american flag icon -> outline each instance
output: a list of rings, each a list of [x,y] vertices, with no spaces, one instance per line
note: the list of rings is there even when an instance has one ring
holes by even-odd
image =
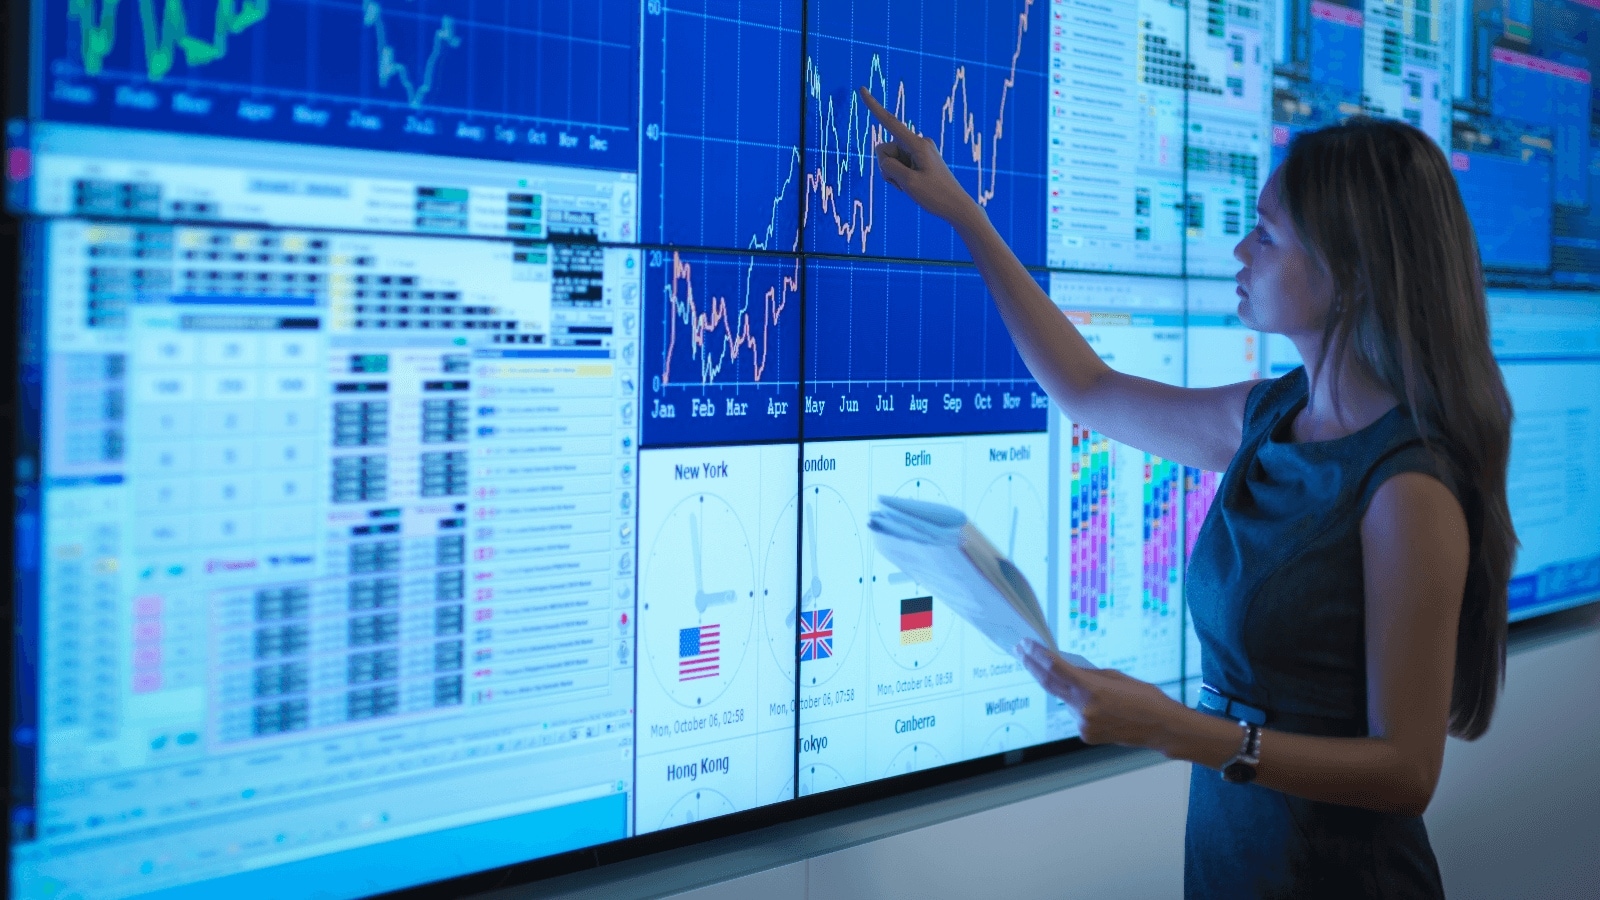
[[[830,608],[808,612],[801,612],[799,620],[800,657],[802,661],[811,661],[831,657],[833,653],[833,612]]]
[[[715,624],[680,629],[679,646],[679,682],[714,677],[719,674],[719,626]]]

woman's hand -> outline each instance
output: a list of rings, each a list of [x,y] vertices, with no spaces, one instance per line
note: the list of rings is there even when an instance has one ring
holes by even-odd
[[[906,194],[925,210],[955,225],[964,217],[983,214],[977,203],[959,183],[940,155],[937,146],[931,139],[915,133],[878,102],[866,88],[862,87],[857,90],[870,111],[893,140],[875,142],[874,147],[879,168],[887,181]]]
[[[1187,710],[1184,706],[1170,698],[1154,685],[1133,678],[1119,671],[1081,668],[1068,662],[1052,650],[1035,641],[1025,641],[1021,649],[1025,667],[1048,692],[1066,702],[1075,714],[1081,738],[1088,744],[1112,743],[1130,746],[1151,747],[1157,744],[1167,726]]]

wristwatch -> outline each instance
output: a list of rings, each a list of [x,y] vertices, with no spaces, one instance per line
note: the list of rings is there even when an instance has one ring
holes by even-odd
[[[1244,728],[1244,736],[1239,752],[1226,763],[1221,770],[1222,778],[1230,783],[1239,784],[1249,783],[1255,779],[1259,762],[1260,738],[1260,726],[1241,720],[1239,724]]]

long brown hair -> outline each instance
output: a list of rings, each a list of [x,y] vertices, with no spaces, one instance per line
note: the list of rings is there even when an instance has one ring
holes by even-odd
[[[1357,117],[1339,125],[1299,135],[1282,166],[1282,200],[1303,243],[1332,278],[1334,298],[1324,330],[1323,357],[1335,367],[1349,362],[1362,367],[1401,400],[1430,451],[1457,483],[1469,527],[1470,559],[1458,631],[1450,719],[1451,734],[1473,740],[1487,731],[1504,678],[1507,628],[1507,591],[1517,543],[1505,495],[1512,406],[1490,346],[1485,294],[1476,239],[1447,160],[1438,146],[1420,130],[1396,121]]]

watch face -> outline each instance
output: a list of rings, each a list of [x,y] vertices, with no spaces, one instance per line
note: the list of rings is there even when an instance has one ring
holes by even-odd
[[[1230,783],[1242,784],[1253,780],[1256,773],[1255,767],[1241,761],[1234,761],[1227,764],[1222,771],[1223,778]]]

